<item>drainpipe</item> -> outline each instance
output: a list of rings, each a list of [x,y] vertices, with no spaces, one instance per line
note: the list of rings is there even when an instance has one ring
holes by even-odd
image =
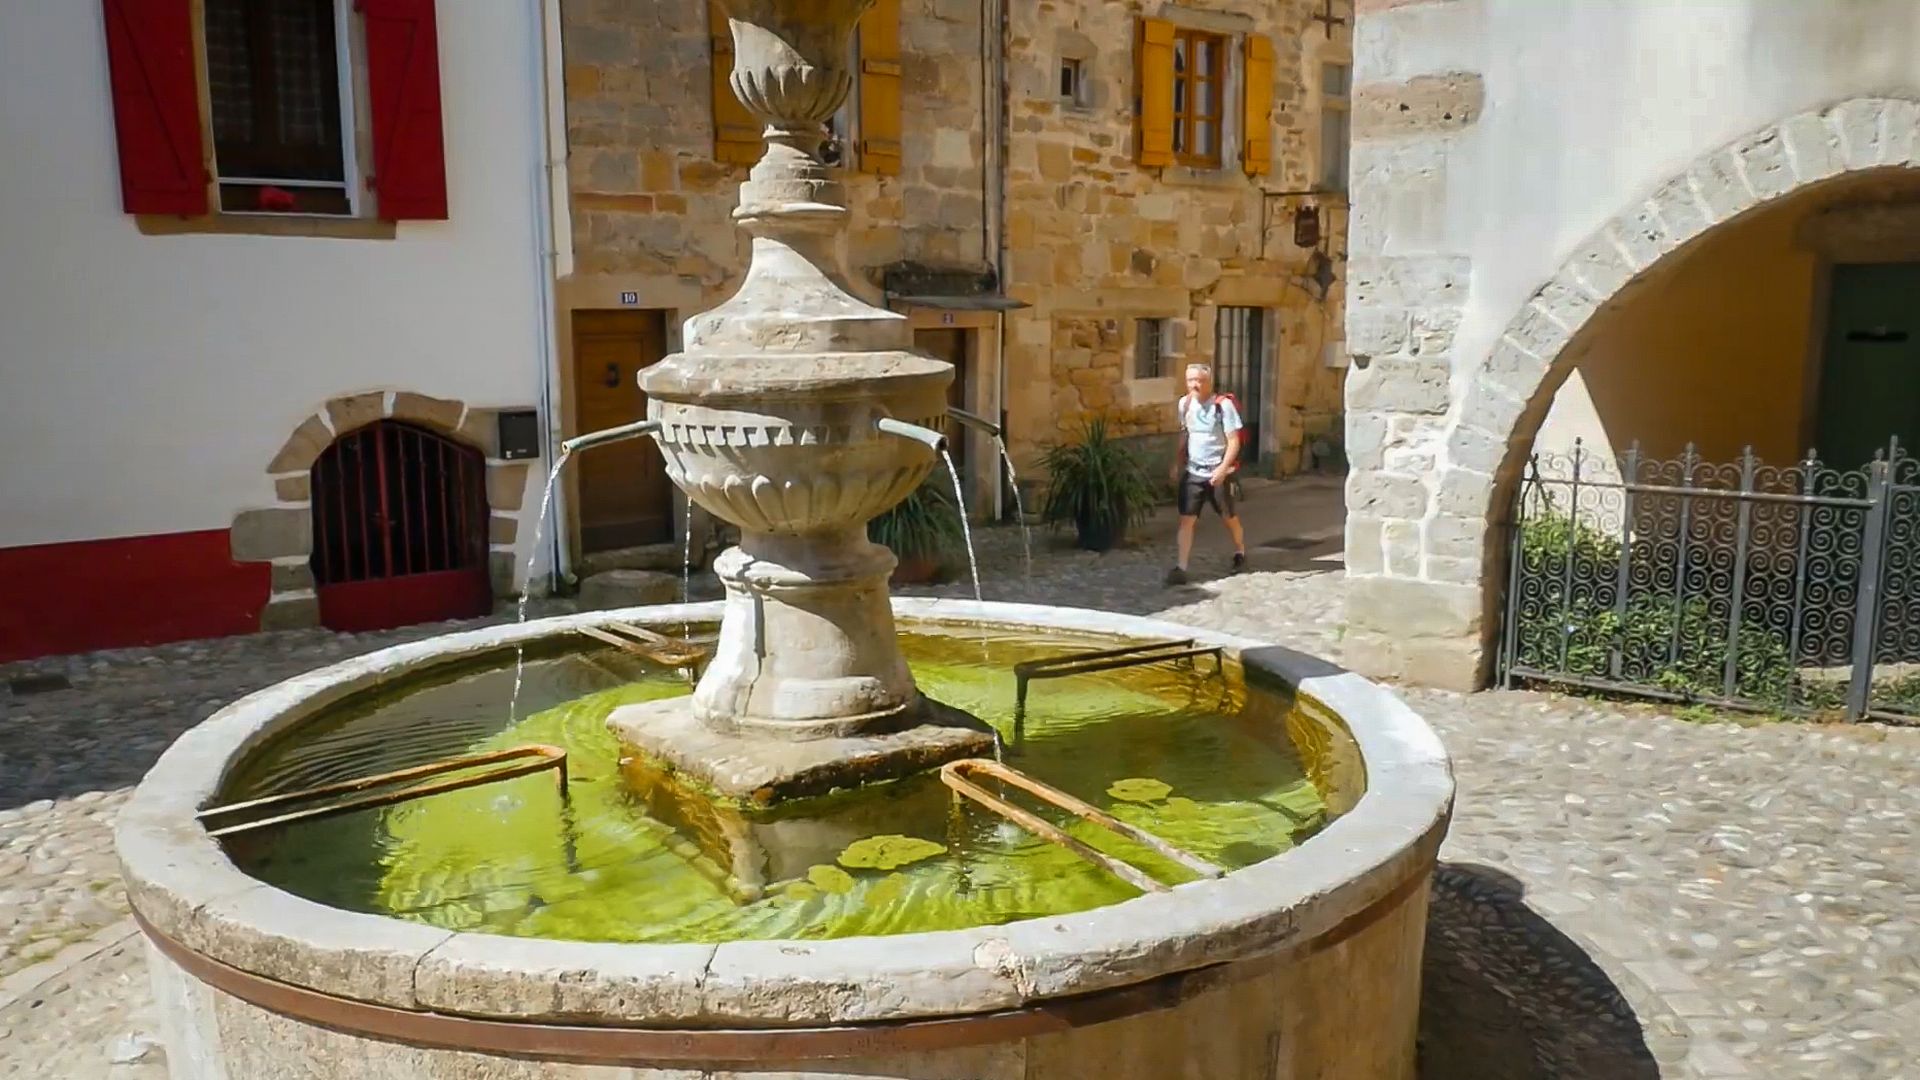
[[[537,167],[534,171],[534,243],[539,294],[541,377],[539,381],[539,407],[543,420],[547,462],[557,460],[562,429],[554,410],[557,401],[560,357],[557,338],[557,280],[572,271],[571,236],[566,201],[566,149],[563,68],[558,0],[531,0],[528,11],[538,25],[538,34],[529,34],[530,111],[534,122]],[[558,592],[567,570],[566,504],[564,491],[556,491],[553,507],[554,527],[547,531],[548,593]]]
[[[993,259],[999,291],[1004,295],[1007,284],[1008,253],[1005,249],[1005,156],[1007,132],[1006,109],[1006,38],[1009,28],[1005,0],[982,0],[983,92],[984,125],[983,136],[983,256]],[[994,412],[998,427],[1004,431],[1008,422],[1006,403],[1007,373],[1006,349],[1008,336],[1006,311],[996,313],[994,333],[997,337]],[[993,518],[1004,519],[1008,500],[1004,463],[995,461]]]

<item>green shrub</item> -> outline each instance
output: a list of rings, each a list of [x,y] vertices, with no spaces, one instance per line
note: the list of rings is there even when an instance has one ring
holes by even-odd
[[[945,470],[937,470],[899,504],[869,522],[868,533],[870,541],[889,547],[901,561],[928,559],[944,564],[965,552],[965,537],[958,510],[949,490],[951,481]]]
[[[1081,547],[1104,551],[1118,541],[1128,527],[1142,523],[1160,496],[1142,460],[1132,449],[1110,435],[1106,418],[1097,416],[1086,422],[1078,442],[1047,446],[1040,461],[1048,476],[1048,489],[1042,512],[1043,521],[1052,526],[1070,522],[1075,525]]]
[[[1524,523],[1519,543],[1526,579],[1539,587],[1516,616],[1515,658],[1520,667],[1584,678],[1613,678],[1612,659],[1617,649],[1623,658],[1620,679],[1686,696],[1723,696],[1725,669],[1730,647],[1728,613],[1701,594],[1643,593],[1629,596],[1623,611],[1612,594],[1622,549],[1619,540],[1564,515],[1549,514]],[[1778,630],[1745,617],[1738,635],[1735,696],[1761,704],[1792,704],[1799,686],[1787,638]],[[1573,560],[1573,596],[1566,595],[1566,567]],[[1604,592],[1596,597],[1586,590],[1604,581]]]

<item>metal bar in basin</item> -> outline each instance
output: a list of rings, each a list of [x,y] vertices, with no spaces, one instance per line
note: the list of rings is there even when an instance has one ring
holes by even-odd
[[[509,749],[462,756],[427,764],[201,810],[196,816],[198,820],[323,798],[520,758],[534,757],[539,760],[440,783],[423,785],[214,829],[208,833],[214,838],[251,830],[383,806],[523,776],[550,769],[555,770],[557,783],[563,796],[569,791],[565,749],[545,744],[530,744]]]
[[[621,622],[611,622],[602,627],[583,626],[574,628],[581,634],[666,666],[683,667],[695,664],[709,656],[711,650],[682,639],[676,639]]]
[[[1066,665],[1073,665],[1086,661],[1153,651],[1157,651],[1194,646],[1195,639],[1170,640],[1084,652],[1080,652],[1019,662],[1015,666],[1015,671],[1035,671]]]
[[[1189,660],[1202,655],[1212,655],[1216,661],[1216,675],[1223,671],[1223,650],[1221,646],[1192,647],[1172,649],[1160,645],[1159,651],[1148,651],[1147,646],[1118,651],[1124,655],[1113,655],[1114,651],[1107,651],[1106,655],[1086,654],[1073,658],[1074,663],[1062,662],[1050,667],[1016,666],[1016,742],[1020,741],[1023,734],[1025,706],[1030,680],[1049,679],[1183,659]]]
[[[995,796],[943,767],[941,777],[943,783],[956,793],[978,803],[1048,841],[1054,843],[1103,868],[1145,892],[1167,892],[1169,888],[1133,867],[1099,852],[1035,815]]]
[[[983,759],[965,759],[944,765],[942,773],[963,777],[975,773],[987,775],[1019,788],[1041,800],[1151,849],[1204,877],[1217,878],[1226,874],[1224,869],[1125,822],[1071,795],[1001,763]]]

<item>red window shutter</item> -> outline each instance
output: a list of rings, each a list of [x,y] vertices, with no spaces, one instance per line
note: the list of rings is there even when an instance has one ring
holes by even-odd
[[[123,202],[126,213],[198,215],[208,212],[208,176],[205,163],[190,0],[102,0]]]
[[[376,195],[379,218],[387,220],[442,220],[448,217],[439,69],[434,0],[357,0],[365,25],[374,165],[369,185]]]

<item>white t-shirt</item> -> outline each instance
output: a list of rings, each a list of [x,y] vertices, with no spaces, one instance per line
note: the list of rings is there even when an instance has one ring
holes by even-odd
[[[1178,403],[1187,440],[1187,469],[1192,476],[1207,476],[1223,462],[1230,437],[1243,429],[1242,421],[1234,405],[1217,394],[1204,403],[1197,401],[1190,393]]]

